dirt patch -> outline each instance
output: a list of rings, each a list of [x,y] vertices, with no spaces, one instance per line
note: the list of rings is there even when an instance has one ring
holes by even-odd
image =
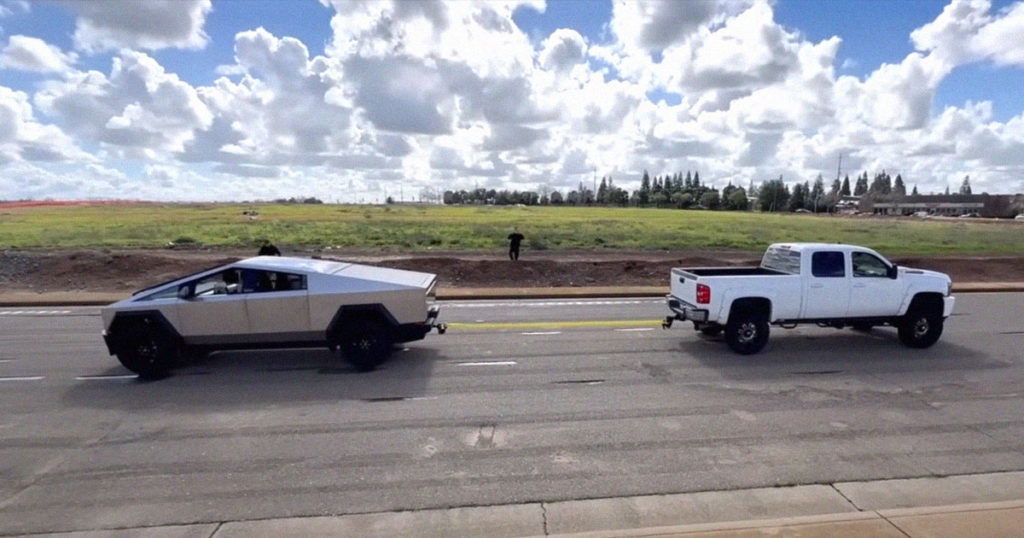
[[[534,252],[517,262],[511,262],[498,253],[437,252],[420,254],[395,254],[376,251],[290,253],[297,255],[322,257],[434,273],[438,274],[443,287],[512,287],[648,285],[665,285],[671,267],[730,266],[756,265],[760,259],[756,253],[723,250],[677,251],[634,251],[602,250],[588,251]],[[4,291],[122,291],[138,289],[187,274],[250,256],[251,252],[223,250],[134,250],[118,251],[85,249],[64,251],[0,251],[0,285]],[[918,257],[894,258],[901,265],[936,270],[950,274],[956,282],[1024,281],[1024,256],[1014,257]]]

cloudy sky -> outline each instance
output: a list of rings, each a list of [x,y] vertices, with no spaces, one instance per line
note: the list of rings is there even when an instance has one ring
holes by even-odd
[[[885,170],[925,192],[956,188],[967,174],[976,192],[1024,192],[1024,2],[977,0],[883,2],[866,0],[493,1],[203,0],[0,1],[0,199],[53,198],[117,198],[171,200],[247,200],[313,195],[332,202],[381,201],[385,194],[410,199],[426,188],[569,188],[597,174],[633,188],[645,168],[655,175],[696,169],[707,183],[745,185],[780,176],[791,182],[835,177],[839,155],[846,175]]]

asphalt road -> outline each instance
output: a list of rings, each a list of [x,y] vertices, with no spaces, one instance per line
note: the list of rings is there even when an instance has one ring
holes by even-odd
[[[0,534],[8,534],[539,501],[1013,470],[1024,470],[1024,294],[963,294],[940,342],[928,351],[900,347],[893,329],[877,329],[870,334],[814,328],[776,329],[764,353],[746,358],[731,353],[723,342],[697,336],[688,325],[662,331],[653,325],[666,311],[658,299],[445,303],[442,318],[454,324],[449,333],[409,345],[378,371],[359,375],[325,351],[220,352],[159,382],[139,382],[104,352],[96,308],[0,308]]]

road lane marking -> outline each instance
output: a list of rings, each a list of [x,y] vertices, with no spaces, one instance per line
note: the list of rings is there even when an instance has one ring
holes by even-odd
[[[13,362],[14,359],[0,359],[0,364],[8,363]]]
[[[463,366],[509,366],[518,364],[516,361],[476,361],[474,362],[459,362],[455,364]]]
[[[562,332],[560,331],[543,331],[539,332],[526,332],[520,333],[523,335],[555,335],[562,334]]]
[[[41,380],[45,378],[44,376],[11,376],[9,377],[0,377],[0,382],[9,382],[22,381],[36,381]]]
[[[623,304],[664,304],[666,299],[647,299],[645,300],[591,300],[587,301],[581,300],[568,301],[564,300],[560,301],[527,302],[523,301],[483,302],[446,302],[442,301],[441,305],[447,308],[493,308],[499,306],[513,306],[531,308],[551,306],[611,306]]]
[[[57,315],[70,314],[71,310],[19,310],[13,311],[7,310],[5,311],[0,311],[0,315],[12,315],[10,316],[19,315]]]
[[[120,375],[91,375],[77,376],[75,380],[112,380],[135,379],[139,377],[137,374],[124,374]]]
[[[575,320],[527,322],[505,322],[471,323],[454,322],[448,323],[448,328],[457,330],[464,329],[477,330],[481,329],[502,330],[525,329],[550,330],[572,328],[612,328],[645,327],[657,328],[661,326],[663,319],[638,319],[636,320],[587,320],[583,321]]]
[[[645,328],[641,327],[642,328],[629,328],[615,329],[616,332],[640,332],[653,331],[654,329],[653,327],[649,327]]]

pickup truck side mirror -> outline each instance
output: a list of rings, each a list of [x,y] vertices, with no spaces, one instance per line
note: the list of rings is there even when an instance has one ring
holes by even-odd
[[[888,268],[888,277],[891,279],[897,279],[898,275],[898,265],[894,264]]]

